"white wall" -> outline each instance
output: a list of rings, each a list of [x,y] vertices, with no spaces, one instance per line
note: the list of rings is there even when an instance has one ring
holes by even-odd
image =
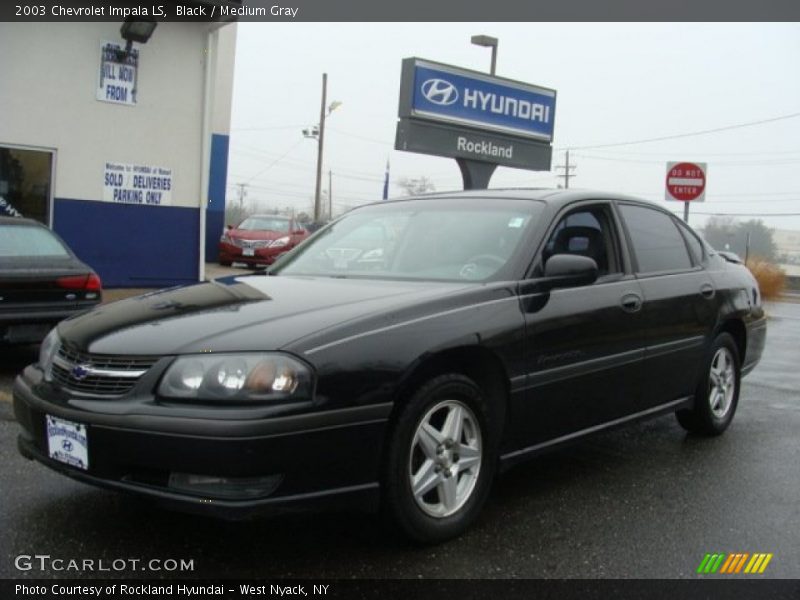
[[[103,200],[103,165],[106,161],[162,166],[173,170],[172,206],[201,206],[202,124],[205,48],[209,23],[159,23],[148,44],[139,45],[138,104],[134,107],[97,101],[96,94],[100,64],[100,48],[103,41],[122,41],[119,33],[120,23],[0,23],[0,144],[29,145],[57,149],[54,197],[83,200]],[[233,52],[236,31],[226,32],[228,25],[222,28],[220,51]],[[230,103],[230,86],[227,93],[215,94]],[[214,125],[227,134],[228,127],[214,121]],[[219,120],[224,124],[229,105]]]
[[[229,135],[233,96],[232,93],[233,87],[237,24],[233,23],[224,26],[218,30],[217,54],[214,75],[215,86],[213,110],[211,128],[212,133]]]

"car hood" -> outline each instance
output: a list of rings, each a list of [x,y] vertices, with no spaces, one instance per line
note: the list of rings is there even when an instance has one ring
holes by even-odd
[[[410,305],[432,301],[474,284],[415,282],[254,275],[222,278],[211,282],[159,291],[105,305],[85,314],[63,321],[59,326],[59,333],[66,343],[77,350],[98,354],[155,355],[183,353],[278,350],[302,338],[310,344],[324,331],[329,340],[332,331],[361,319],[373,318]]]

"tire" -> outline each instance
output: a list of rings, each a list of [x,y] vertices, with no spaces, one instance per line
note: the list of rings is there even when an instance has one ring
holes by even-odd
[[[496,468],[497,445],[500,428],[489,420],[492,413],[500,415],[503,411],[491,411],[483,392],[472,380],[461,375],[451,374],[436,377],[420,387],[403,408],[392,428],[382,481],[384,490],[383,507],[388,516],[404,535],[414,541],[427,544],[443,542],[464,532],[477,517],[488,495]]]
[[[677,419],[681,426],[688,431],[704,435],[713,436],[722,434],[729,426],[737,409],[741,382],[741,369],[738,348],[734,338],[728,333],[721,333],[714,340],[705,361],[705,365],[695,392],[693,408],[676,411]]]
[[[225,267],[229,267],[232,266],[232,262],[230,261],[219,260],[218,264],[221,266]]]

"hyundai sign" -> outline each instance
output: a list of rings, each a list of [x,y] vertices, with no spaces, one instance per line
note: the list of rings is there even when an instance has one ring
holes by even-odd
[[[458,125],[546,142],[552,142],[554,126],[556,94],[553,90],[467,70],[413,58],[403,60],[399,117],[404,118],[416,118]]]

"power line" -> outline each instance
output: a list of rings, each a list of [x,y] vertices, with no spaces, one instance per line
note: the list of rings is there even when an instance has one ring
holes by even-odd
[[[771,159],[749,160],[719,161],[708,162],[716,167],[751,166],[772,166],[795,165],[800,163],[800,157],[795,159]],[[584,159],[628,163],[655,164],[665,164],[664,160],[624,158],[592,155],[592,154],[577,153],[576,155]]]
[[[567,149],[580,150],[623,146],[654,142],[703,135],[736,129],[760,125],[773,122],[800,117],[800,112],[785,115],[754,121],[732,125],[684,133],[629,141],[590,145],[562,147],[556,149]]]
[[[711,156],[767,156],[800,154],[800,150],[787,150],[785,151],[765,151],[743,152],[699,152],[695,151],[690,153],[704,158]],[[605,150],[604,152],[611,154],[641,156],[652,156],[667,157],[673,153],[665,151],[653,152],[630,151],[620,150]]]
[[[248,179],[248,183],[249,182],[261,175],[271,168],[280,161],[284,158],[292,151],[301,143],[303,142],[303,138],[300,138],[297,142],[290,147],[285,153],[252,176]]]
[[[350,133],[331,127],[330,128],[331,130],[337,132],[338,134],[373,143],[378,144],[390,146],[394,146],[394,142],[388,142],[386,141]]]
[[[253,160],[257,160],[260,156],[273,157],[279,157],[280,162],[292,163],[291,167],[285,164],[281,168],[288,168],[298,170],[307,170],[307,167],[302,167],[298,165],[313,165],[313,162],[300,159],[291,158],[287,158],[286,154],[280,155],[268,151],[247,147],[242,148],[232,148],[230,153],[237,154],[242,154]],[[330,165],[337,175],[341,177],[348,177],[354,179],[360,178],[370,181],[383,181],[384,177],[372,177],[372,172],[361,171],[348,168],[343,168],[336,165]],[[344,175],[348,173],[353,175]]]
[[[256,127],[234,128],[231,129],[231,132],[242,132],[259,131],[282,130],[290,129],[301,128],[305,126],[305,124],[298,125],[286,125],[274,126]]]

